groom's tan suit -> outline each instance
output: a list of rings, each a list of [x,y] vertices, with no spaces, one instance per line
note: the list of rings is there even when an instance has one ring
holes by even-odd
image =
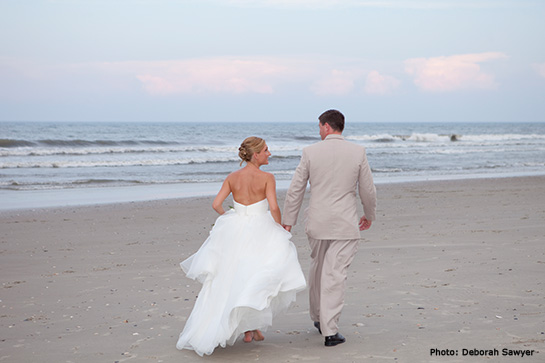
[[[337,323],[344,304],[344,294],[347,269],[354,257],[360,237],[357,209],[357,193],[363,206],[365,217],[370,221],[375,220],[376,192],[364,147],[347,141],[340,134],[330,134],[322,141],[304,148],[300,163],[296,170],[285,199],[283,214],[283,225],[294,226],[296,223],[308,181],[311,194],[308,208],[305,212],[305,230],[308,235],[312,259],[309,277],[310,291],[310,314],[313,321],[319,321],[323,336],[331,336],[338,332]]]

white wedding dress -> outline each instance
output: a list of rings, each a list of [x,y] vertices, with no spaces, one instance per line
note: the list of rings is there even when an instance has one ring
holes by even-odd
[[[193,350],[201,356],[211,354],[218,345],[222,347],[233,344],[245,331],[259,329],[265,331],[272,323],[273,316],[279,312],[285,310],[295,301],[296,293],[304,289],[306,285],[304,276],[297,258],[296,248],[290,240],[291,234],[276,223],[268,210],[268,203],[266,199],[248,206],[234,202],[234,208],[219,217],[205,242],[198,251],[180,264],[187,277],[197,280],[203,284],[192,311],[177,342],[176,348]]]

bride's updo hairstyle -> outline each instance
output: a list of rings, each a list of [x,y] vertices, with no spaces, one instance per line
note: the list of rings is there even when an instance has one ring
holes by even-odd
[[[241,166],[243,162],[250,162],[252,157],[254,153],[258,153],[262,151],[265,146],[265,140],[261,138],[252,136],[245,139],[239,148],[239,156],[242,160],[240,163]]]

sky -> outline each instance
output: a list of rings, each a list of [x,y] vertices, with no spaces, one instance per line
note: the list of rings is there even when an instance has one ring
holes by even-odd
[[[545,0],[138,0],[0,0],[0,121],[203,121],[284,122],[315,121],[321,112],[333,108],[341,110],[349,120],[360,122],[545,122]]]

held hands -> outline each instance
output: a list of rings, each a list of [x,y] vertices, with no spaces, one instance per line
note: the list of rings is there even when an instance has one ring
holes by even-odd
[[[367,220],[365,216],[364,216],[360,219],[359,223],[359,227],[360,231],[366,230],[370,228],[372,223],[371,221]]]
[[[282,225],[283,227],[286,231],[291,232],[291,230],[292,226],[290,225],[283,225],[285,224]]]

